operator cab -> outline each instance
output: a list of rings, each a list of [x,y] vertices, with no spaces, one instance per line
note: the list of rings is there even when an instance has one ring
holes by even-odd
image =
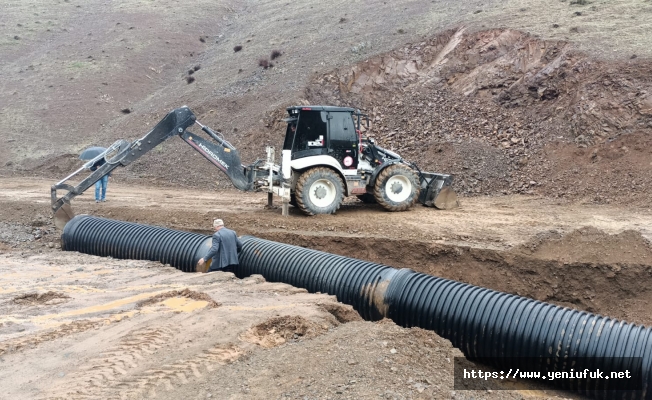
[[[289,149],[291,156],[291,160],[323,155],[330,156],[336,159],[343,170],[354,170],[358,169],[360,140],[359,131],[360,119],[362,115],[353,108],[325,106],[294,106],[286,108],[290,116],[284,120],[288,123],[283,149],[285,154]],[[358,131],[354,118],[357,117]]]

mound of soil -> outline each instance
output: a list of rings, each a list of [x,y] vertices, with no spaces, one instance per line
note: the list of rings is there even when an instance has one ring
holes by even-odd
[[[259,324],[254,326],[242,335],[242,340],[260,345],[261,347],[268,348],[275,347],[285,343],[290,340],[305,339],[309,339],[320,335],[327,331],[328,327],[320,325],[301,316],[298,315],[294,316],[282,316],[271,318]]]
[[[316,78],[305,94],[310,102],[346,105],[365,109],[373,123],[367,134],[376,138],[380,145],[395,151],[425,168],[456,175],[455,189],[465,194],[535,193],[556,197],[580,198],[597,202],[608,202],[614,199],[633,199],[648,202],[647,190],[652,187],[651,159],[652,151],[652,65],[649,61],[633,60],[622,62],[596,61],[577,51],[567,42],[541,40],[524,33],[508,29],[496,29],[470,33],[461,29],[449,31],[425,41],[407,46]]]
[[[563,262],[575,262],[609,264],[628,264],[649,265],[652,260],[652,247],[649,241],[641,235],[639,231],[628,230],[615,235],[609,235],[594,227],[585,227],[564,235],[562,235],[555,231],[542,234],[535,239],[517,248],[514,252],[532,256],[544,260],[553,260]]]
[[[319,306],[334,316],[339,323],[346,323],[356,321],[362,321],[363,319],[353,307],[349,305],[341,303],[324,303]]]
[[[140,307],[155,304],[169,298],[178,297],[183,297],[194,300],[207,302],[207,308],[216,308],[221,305],[210,297],[207,293],[193,291],[187,288],[181,290],[175,290],[160,294],[146,300],[139,302],[137,306]]]
[[[48,305],[59,304],[66,301],[71,297],[63,293],[57,292],[49,291],[44,293],[30,293],[21,295],[14,298],[13,301],[14,303],[22,305]]]
[[[205,385],[190,385],[166,393],[165,400],[183,397],[197,399],[236,396],[250,398],[268,398],[315,399],[319,398],[346,399],[523,399],[522,392],[490,389],[509,389],[505,386],[495,387],[489,383],[483,384],[474,391],[458,391],[453,388],[454,358],[463,356],[459,350],[433,332],[417,328],[403,329],[387,319],[376,323],[354,322],[342,325],[316,338],[253,353],[243,362],[235,362],[226,369],[211,375]],[[536,392],[539,398],[556,398],[552,392]],[[487,368],[472,365],[468,368]]]

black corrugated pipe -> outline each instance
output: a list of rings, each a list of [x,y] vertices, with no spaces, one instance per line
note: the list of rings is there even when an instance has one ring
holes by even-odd
[[[197,263],[208,251],[211,246],[211,236],[187,232],[178,231],[165,228],[83,215],[78,215],[69,221],[64,228],[62,236],[62,250],[79,252],[101,256],[109,256],[114,258],[159,261],[164,264],[168,264],[185,272],[195,272]]]
[[[449,340],[469,358],[492,364],[499,368],[548,373],[557,372],[582,371],[584,367],[604,371],[629,369],[639,374],[642,390],[632,391],[614,391],[614,380],[582,378],[553,380],[562,387],[600,398],[652,399],[652,330],[610,318],[415,272],[261,239],[245,235],[237,275],[241,278],[254,274],[261,274],[269,281],[287,283],[310,291],[336,295],[339,301],[350,304],[367,320],[377,320],[387,316],[403,327],[419,327],[432,330]],[[83,215],[74,218],[66,225],[62,237],[62,249],[103,256],[152,260],[170,264],[184,271],[195,271],[196,262],[208,252],[211,240],[209,236]]]
[[[236,275],[241,278],[254,274],[262,274],[268,281],[283,282],[315,292],[335,294],[340,302],[351,304],[365,319],[376,320],[386,316],[403,327],[419,327],[432,330],[449,341],[469,358],[492,363],[495,367],[518,369],[524,371],[559,372],[581,371],[586,367],[604,371],[629,369],[642,375],[642,391],[613,390],[615,381],[591,379],[558,379],[554,381],[562,387],[600,398],[652,398],[648,389],[652,379],[652,329],[585,312],[420,273],[407,269],[400,270],[373,263],[261,239],[245,235],[242,239],[244,246]]]

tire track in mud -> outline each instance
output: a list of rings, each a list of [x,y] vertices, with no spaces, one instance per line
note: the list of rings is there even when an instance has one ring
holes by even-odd
[[[159,390],[171,390],[176,386],[186,384],[194,377],[201,378],[203,374],[212,372],[219,366],[234,361],[244,354],[243,350],[234,345],[219,345],[209,349],[190,359],[183,359],[151,368],[147,364],[155,363],[156,359],[151,356],[165,345],[171,343],[178,331],[169,327],[144,328],[133,331],[123,338],[118,345],[103,352],[98,356],[88,361],[77,371],[69,375],[69,380],[66,387],[42,398],[47,400],[62,399],[130,399],[156,395]]]
[[[0,356],[9,353],[20,351],[26,348],[32,348],[44,342],[55,340],[72,334],[84,332],[93,329],[115,322],[118,322],[122,319],[104,319],[100,320],[86,320],[76,321],[66,324],[64,324],[57,328],[44,332],[37,333],[29,336],[8,340],[0,343]]]
[[[115,397],[124,400],[136,398],[141,398],[143,394],[150,396],[155,396],[157,391],[162,388],[168,391],[175,387],[189,383],[189,379],[203,377],[202,369],[206,369],[206,373],[214,372],[217,367],[233,362],[246,353],[241,349],[234,345],[220,345],[204,351],[199,355],[190,359],[184,360],[180,360],[173,364],[166,364],[158,368],[148,370],[141,374],[118,385],[110,390],[121,392]],[[111,396],[111,393],[103,393],[106,395]]]
[[[106,388],[116,386],[121,376],[127,375],[129,370],[138,368],[140,364],[172,338],[175,332],[165,326],[158,328],[143,328],[132,331],[120,340],[119,344],[102,352],[96,357],[89,360],[77,371],[71,374],[65,387],[44,398],[48,399],[87,399],[101,397]]]

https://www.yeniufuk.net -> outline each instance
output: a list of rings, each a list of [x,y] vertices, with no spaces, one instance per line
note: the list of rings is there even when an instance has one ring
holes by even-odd
[[[587,368],[581,371],[575,371],[571,368],[570,371],[550,371],[546,372],[534,371],[523,371],[519,369],[510,369],[507,371],[487,371],[463,368],[463,379],[484,380],[528,379],[540,379],[552,381],[559,379],[632,379],[633,377],[629,370],[607,372],[599,369],[591,370]]]
[[[643,367],[643,357],[539,357],[473,358],[472,362],[462,357],[454,357],[454,387],[459,390],[476,390],[478,386],[501,390],[506,390],[512,387],[512,383],[539,382],[545,384],[551,384],[565,388],[575,388],[585,390],[641,390],[646,376]]]

